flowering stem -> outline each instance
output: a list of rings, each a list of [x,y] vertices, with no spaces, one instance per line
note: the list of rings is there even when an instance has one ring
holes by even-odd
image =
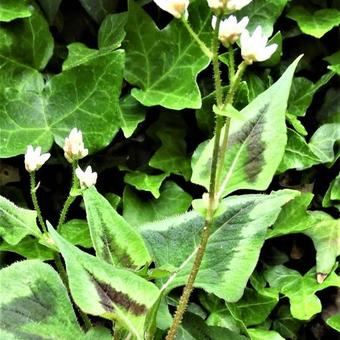
[[[215,201],[216,185],[216,179],[219,151],[219,145],[222,127],[224,122],[222,116],[216,116],[215,133],[215,139],[212,159],[209,192],[209,199],[206,217],[200,241],[192,268],[189,275],[188,280],[184,288],[171,326],[166,337],[166,340],[172,340],[176,337],[177,330],[181,322],[192,292],[194,283],[198,273],[206,248],[210,233],[210,229],[213,221],[213,217],[216,209]],[[212,40],[213,66],[215,85],[216,102],[218,107],[222,107],[223,103],[223,92],[220,74],[218,56],[218,46],[219,48],[218,36],[221,19],[221,17],[217,18],[216,26]]]
[[[231,44],[230,46],[229,44],[228,48],[229,66],[228,70],[229,72],[229,83],[231,84],[235,75],[235,63],[234,54],[234,50]]]
[[[57,229],[58,231],[61,226],[65,222],[66,216],[71,205],[75,199],[75,196],[72,196],[71,193],[74,188],[79,184],[77,184],[77,180],[75,172],[75,170],[77,166],[77,162],[73,162],[72,165],[72,183],[70,191],[68,196],[65,202],[62,210],[60,214],[60,217],[58,222]]]
[[[211,59],[213,56],[212,52],[210,50],[205,44],[192,29],[189,23],[186,19],[182,17],[181,21],[182,21],[185,27],[193,38],[197,43],[206,56],[207,56]]]
[[[37,213],[38,220],[43,232],[47,232],[47,229],[43,219],[42,215],[38,202],[36,194],[37,187],[36,182],[35,175],[35,171],[31,171],[33,172],[30,172],[30,192],[33,205]]]

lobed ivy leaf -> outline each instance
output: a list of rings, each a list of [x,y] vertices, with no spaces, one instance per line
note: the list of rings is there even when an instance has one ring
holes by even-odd
[[[95,187],[91,187],[84,191],[83,195],[88,223],[93,244],[96,251],[97,257],[109,263],[118,267],[125,267],[134,269],[138,269],[146,264],[151,262],[150,256],[142,238],[132,226],[121,216],[117,212],[103,196],[97,191]]]
[[[201,98],[199,89],[196,83],[197,74],[207,67],[210,61],[190,35],[180,20],[174,20],[165,28],[160,31],[150,17],[133,1],[129,1],[129,12],[124,46],[127,55],[125,73],[125,79],[130,83],[139,87],[133,89],[131,93],[139,102],[146,106],[162,105],[167,108],[178,110],[186,108],[199,108],[201,104]],[[190,6],[190,20],[193,28],[204,41],[207,36],[211,32],[210,13],[205,1],[195,1]]]
[[[295,6],[288,12],[287,17],[292,19],[297,22],[299,27],[303,33],[310,35],[316,38],[320,38],[334,27],[340,24],[339,16],[340,18],[340,11],[334,8],[323,9],[312,12],[306,8],[301,6]]]
[[[222,173],[221,187],[219,195],[223,197],[236,190],[243,189],[248,189],[263,190],[268,187],[282,158],[287,139],[286,134],[285,115],[290,86],[294,71],[300,58],[299,56],[289,67],[277,82],[264,92],[262,93],[239,113],[248,119],[244,121],[232,120],[230,126],[228,151],[226,154],[225,161]],[[193,156],[192,163],[193,173],[191,179],[193,183],[199,184],[208,189],[210,178],[210,168],[214,139],[200,145],[196,150]],[[274,95],[279,92],[280,96]]]
[[[2,0],[0,4],[0,22],[9,22],[15,19],[21,18],[25,18],[30,17],[32,13],[31,10],[31,6],[27,3],[21,0]]]
[[[274,223],[283,205],[295,197],[297,193],[290,190],[283,190],[267,196],[257,195],[247,195],[231,197],[224,200],[220,215],[216,219],[198,275],[194,285],[230,302],[234,302],[241,298],[247,282],[256,264],[265,236],[267,227]],[[197,251],[201,231],[205,220],[193,211],[182,215],[165,219],[159,222],[148,223],[141,226],[140,229],[152,256],[157,266],[170,265],[180,269],[172,281],[167,283],[167,292],[171,289],[185,284]],[[228,284],[233,281],[233,285]]]
[[[169,175],[165,173],[158,175],[151,175],[138,171],[134,171],[136,172],[131,172],[126,174],[124,177],[124,182],[133,186],[138,190],[147,191],[151,192],[152,194],[156,199],[160,197],[160,188],[164,179]]]
[[[0,34],[1,38],[0,43],[0,64],[7,62],[11,62],[17,64],[18,66],[22,64],[36,69],[41,70],[45,68],[53,53],[54,43],[53,38],[46,21],[38,7],[30,5],[29,8],[30,14],[27,18],[20,19],[12,23],[2,23],[0,27]],[[26,9],[28,5],[22,2],[25,5]]]
[[[9,244],[13,246],[18,244],[25,236],[30,235],[40,238],[42,234],[36,223],[37,214],[35,210],[31,210],[18,207],[13,203],[2,196],[0,196],[0,236]]]
[[[340,51],[339,51],[325,58],[324,58],[329,64],[330,62],[330,66],[328,66],[328,70],[329,69],[334,72],[340,75]]]
[[[281,14],[287,4],[288,0],[254,0],[235,14],[240,21],[244,16],[248,16],[249,20],[249,25],[248,23],[247,28],[251,33],[255,30],[256,26],[261,25],[263,30],[263,34],[267,37],[271,36],[273,32],[273,27],[276,21]]]
[[[117,268],[103,261],[80,250],[64,239],[49,225],[48,227],[50,235],[60,250],[65,260],[71,294],[75,302],[81,310],[88,314],[102,317],[111,320],[117,320],[128,329],[137,340],[143,340],[145,318],[150,309],[159,296],[159,289],[153,284],[140,277],[129,270]]]
[[[303,276],[297,271],[280,265],[269,268],[265,272],[265,276],[270,286],[276,288],[285,296],[289,298],[290,302],[290,310],[293,317],[300,320],[309,320],[314,315],[321,312],[322,308],[320,300],[315,294],[316,292],[331,286],[340,287],[340,277],[333,272],[321,283],[316,282],[316,272],[314,267]]]
[[[0,283],[1,287],[0,296],[0,307],[1,321],[0,326],[2,338],[10,340],[19,339],[51,339],[51,335],[55,339],[84,339],[84,335],[78,323],[66,290],[58,274],[54,271],[52,267],[37,260],[28,260],[26,261],[18,262],[0,271]]]
[[[141,225],[148,222],[162,220],[167,217],[168,217],[184,213],[191,206],[192,197],[180,187],[176,184],[172,182],[165,182],[161,189],[160,196],[158,199],[145,200],[138,196],[131,188],[127,187],[124,192],[123,199],[123,217],[135,228],[139,230]]]

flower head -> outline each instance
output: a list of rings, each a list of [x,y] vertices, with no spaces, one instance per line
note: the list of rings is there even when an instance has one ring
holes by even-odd
[[[237,41],[247,25],[249,21],[248,17],[244,17],[240,22],[237,22],[237,18],[235,16],[231,15],[226,19],[222,21],[221,20],[219,31],[219,39],[224,45],[228,45],[233,43]],[[213,16],[212,21],[212,26],[215,30],[216,26],[216,22],[217,20],[216,16]]]
[[[242,9],[244,7],[249,4],[252,0],[208,0],[208,6],[212,9],[216,11],[229,12],[231,12]]]
[[[76,128],[73,128],[70,133],[69,136],[65,138],[65,142],[63,147],[65,158],[71,163],[76,160],[78,160],[84,158],[88,153],[88,149],[86,149],[85,150],[83,141],[82,132]]]
[[[240,41],[241,47],[241,53],[244,60],[247,64],[251,64],[255,61],[263,61],[269,59],[276,50],[278,46],[277,44],[272,44],[266,47],[268,39],[264,36],[262,36],[262,30],[261,26],[257,26],[252,36],[249,34],[248,30],[244,30],[241,35]]]
[[[92,172],[92,170],[91,166],[88,166],[85,171],[82,171],[80,167],[76,167],[78,168],[75,170],[76,175],[79,180],[81,188],[88,188],[91,186],[96,184],[97,178],[97,174],[96,172]]]
[[[26,152],[24,161],[25,165],[25,169],[29,172],[33,172],[40,169],[43,164],[50,158],[50,153],[41,154],[41,148],[39,145],[35,150],[32,145],[29,145]]]
[[[188,17],[188,13],[187,9],[189,5],[189,0],[154,0],[154,1],[160,8],[174,16],[175,18],[179,19],[182,17],[186,18]]]

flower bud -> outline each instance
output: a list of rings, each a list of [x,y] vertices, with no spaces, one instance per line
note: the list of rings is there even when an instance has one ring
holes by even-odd
[[[188,13],[187,9],[189,5],[189,0],[154,0],[155,3],[163,10],[169,13],[175,17],[175,18],[179,19],[183,17],[187,20],[188,14]]]
[[[26,152],[24,161],[25,165],[25,169],[29,172],[33,172],[39,170],[44,163],[50,158],[50,153],[41,154],[41,148],[39,145],[35,150],[32,145],[29,145]]]
[[[97,178],[97,174],[96,172],[92,172],[92,170],[91,166],[88,166],[85,171],[82,171],[80,167],[76,167],[78,168],[75,170],[76,175],[79,180],[80,185],[82,189],[91,187],[91,186],[96,184]]]
[[[265,36],[262,36],[262,30],[261,26],[257,26],[252,36],[249,34],[248,30],[244,30],[241,35],[240,41],[241,49],[241,54],[244,60],[247,64],[251,64],[255,61],[264,61],[270,58],[271,56],[276,50],[278,46],[277,44],[273,44],[266,47],[268,40]]]
[[[65,138],[65,141],[63,149],[64,151],[64,155],[68,162],[72,163],[77,160],[81,159],[88,155],[88,149],[86,149],[85,150],[83,141],[82,132],[76,128],[73,128],[70,133],[68,137]]]
[[[222,21],[221,21],[219,29],[219,39],[223,44],[227,46],[230,44],[232,44],[237,41],[247,25],[249,21],[248,17],[244,17],[240,22],[237,22],[237,18],[235,16],[231,15],[226,19]],[[216,28],[216,23],[217,19],[216,16],[213,16],[212,21],[212,26],[215,30]]]

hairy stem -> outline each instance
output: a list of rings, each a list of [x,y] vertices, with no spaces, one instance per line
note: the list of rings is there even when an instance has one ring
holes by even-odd
[[[193,38],[197,43],[206,56],[207,56],[211,59],[213,56],[213,54],[203,41],[199,38],[197,34],[194,32],[189,23],[185,18],[182,18],[182,21],[185,27]]]
[[[229,72],[229,83],[231,84],[233,81],[235,74],[235,63],[234,54],[234,50],[231,44],[230,46],[229,44],[228,48],[229,66],[228,70]]]
[[[35,210],[36,210],[39,223],[43,231],[43,232],[47,232],[47,229],[41,212],[36,193],[37,188],[35,176],[35,172],[30,172],[30,192],[33,205]]]
[[[215,201],[216,185],[216,177],[219,153],[219,143],[221,134],[221,130],[223,126],[223,117],[217,115],[215,126],[215,140],[212,158],[210,182],[209,189],[209,199],[204,227],[201,236],[200,242],[188,280],[184,288],[171,326],[166,337],[166,340],[172,340],[175,338],[178,328],[181,323],[183,316],[188,304],[190,296],[193,290],[193,286],[203,259],[209,237],[214,214],[216,209]],[[220,74],[218,56],[218,51],[219,45],[218,36],[221,19],[221,17],[217,17],[216,27],[212,39],[213,65],[216,101],[218,107],[222,107],[223,103],[223,92]]]

